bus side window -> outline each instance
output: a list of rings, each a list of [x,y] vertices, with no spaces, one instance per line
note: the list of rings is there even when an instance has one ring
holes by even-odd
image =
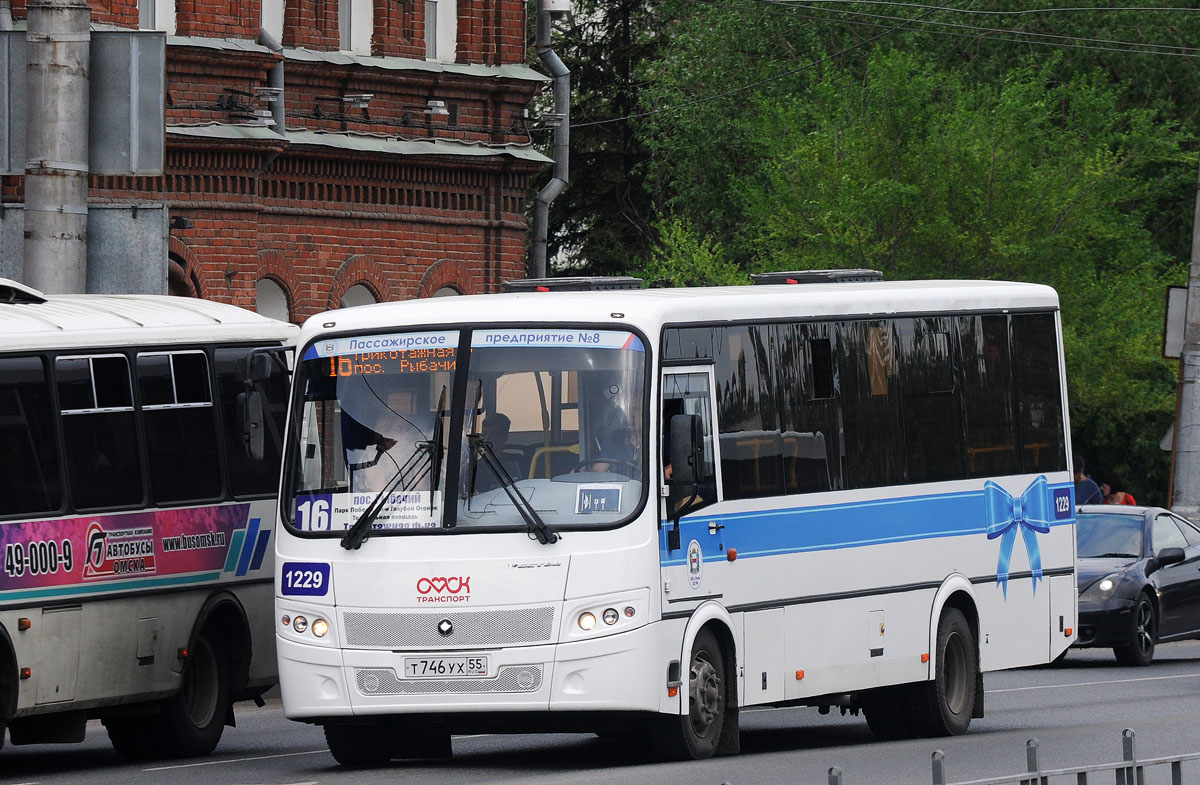
[[[0,358],[0,464],[5,468],[0,474],[0,515],[11,515],[50,512],[61,508],[62,496],[57,439],[54,432],[50,390],[44,361],[38,357]]]
[[[254,497],[274,494],[278,488],[282,437],[286,413],[289,381],[287,367],[282,352],[258,347],[219,347],[214,351],[217,385],[217,396],[230,489],[235,497]],[[238,405],[239,399],[250,387],[259,392],[263,410],[263,459],[259,461],[253,459],[244,447],[244,431]],[[268,366],[258,361],[255,376],[266,370],[265,379],[252,381],[250,371],[251,356],[271,358]]]
[[[55,373],[59,394],[69,487],[73,506],[78,509],[114,508],[133,505],[144,501],[144,487],[136,430],[129,362],[125,355],[109,355],[60,357],[56,360]]]
[[[216,499],[222,494],[218,444],[207,355],[201,351],[141,353],[137,357],[137,372],[143,423],[145,432],[151,491],[154,501],[161,504]]]

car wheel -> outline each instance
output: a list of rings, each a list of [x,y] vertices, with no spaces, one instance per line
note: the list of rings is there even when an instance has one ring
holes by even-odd
[[[1154,607],[1148,596],[1141,593],[1134,609],[1132,627],[1128,643],[1113,648],[1117,660],[1121,665],[1138,666],[1147,666],[1152,661],[1157,639],[1157,619]]]

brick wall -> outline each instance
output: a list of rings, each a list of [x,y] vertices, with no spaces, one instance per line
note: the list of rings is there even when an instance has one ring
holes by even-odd
[[[257,282],[268,277],[284,288],[294,322],[337,305],[350,286],[365,285],[380,301],[429,296],[444,286],[463,293],[496,292],[504,281],[525,275],[527,233],[525,202],[531,177],[541,165],[506,156],[396,155],[294,144],[274,137],[238,140],[168,133],[165,174],[155,177],[91,177],[92,202],[166,202],[172,215],[187,217],[191,228],[170,230],[168,273],[173,291],[254,308]],[[521,113],[537,89],[534,82],[431,71],[291,60],[285,62],[287,128],[410,139],[449,139],[488,144],[527,144]],[[244,110],[264,107],[252,97],[282,56],[271,52],[173,44],[167,50],[167,126],[245,123]],[[523,0],[459,0],[458,61],[491,65],[523,63],[526,55]],[[178,34],[214,38],[255,39],[262,0],[176,0]],[[373,50],[376,55],[424,60],[424,0],[375,0]],[[287,0],[284,45],[330,51],[338,48],[337,0]],[[137,2],[111,0],[93,3],[94,21],[136,27]],[[0,195],[6,203],[23,200],[23,177],[0,177]],[[374,93],[367,109],[349,109],[340,99],[348,93]],[[428,100],[446,101],[451,117],[438,119],[424,113]],[[13,0],[14,17],[23,18],[26,0]]]

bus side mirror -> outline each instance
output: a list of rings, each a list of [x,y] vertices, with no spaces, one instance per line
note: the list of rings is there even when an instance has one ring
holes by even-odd
[[[246,453],[254,462],[261,462],[265,456],[265,419],[262,401],[262,395],[257,391],[239,393],[237,397],[238,417],[242,432],[243,444]]]
[[[247,360],[247,368],[246,377],[249,382],[256,383],[263,383],[267,381],[271,378],[272,370],[272,358],[267,352],[259,351],[254,351],[249,356]]]
[[[678,414],[672,416],[669,431],[671,466],[671,476],[669,481],[668,507],[672,525],[668,533],[668,550],[676,550],[681,547],[680,540],[679,521],[683,514],[695,506],[698,499],[698,473],[702,462],[703,432],[700,416],[692,414]]]

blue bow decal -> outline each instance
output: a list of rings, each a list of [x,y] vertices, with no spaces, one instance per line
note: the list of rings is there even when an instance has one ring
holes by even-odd
[[[1014,543],[1019,530],[1025,542],[1033,578],[1033,589],[1035,594],[1038,580],[1042,579],[1041,558],[1035,533],[1049,533],[1049,523],[1053,516],[1048,483],[1045,476],[1038,476],[1019,498],[1015,498],[994,481],[985,483],[984,492],[988,539],[1000,538],[1000,549],[997,569],[997,582],[1001,586],[1006,599],[1010,563]]]

